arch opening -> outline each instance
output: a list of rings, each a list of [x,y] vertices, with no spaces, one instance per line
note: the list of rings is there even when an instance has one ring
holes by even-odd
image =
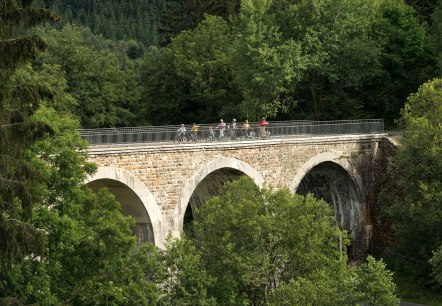
[[[240,178],[246,174],[241,171],[236,169],[230,168],[220,168],[210,173],[203,178],[196,187],[193,192],[190,198],[184,214],[183,226],[183,230],[186,235],[191,237],[193,234],[192,224],[193,224],[195,210],[199,208],[211,198],[216,195],[219,194],[224,184],[226,183]]]
[[[135,218],[136,225],[135,223],[134,233],[136,236],[139,244],[147,242],[155,243],[154,236],[154,232],[152,222],[146,210],[142,201],[134,191],[124,183],[111,179],[106,179],[99,179],[90,181],[86,185],[96,192],[103,188],[108,189],[115,197],[120,204],[122,213],[127,216],[129,215]]]
[[[336,220],[341,229],[347,230],[350,234],[352,244],[349,246],[348,253],[350,259],[355,257],[356,248],[355,244],[360,238],[362,226],[362,213],[361,204],[355,184],[352,178],[346,170],[338,164],[330,161],[326,161],[316,165],[308,171],[302,179],[297,189],[297,193],[304,196],[311,192],[317,199],[322,199],[332,206]]]

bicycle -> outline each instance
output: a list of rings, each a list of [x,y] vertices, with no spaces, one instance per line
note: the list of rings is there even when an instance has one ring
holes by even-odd
[[[211,142],[215,140],[215,134],[213,130],[211,129],[210,128],[207,132],[206,139],[207,142]]]
[[[243,129],[239,129],[239,134],[238,138],[243,139],[241,140],[252,139],[257,138],[255,131],[254,131],[250,128],[241,128]]]
[[[188,136],[187,134],[187,141],[190,141],[195,142],[199,141],[199,137],[197,132],[190,132]]]
[[[174,143],[177,142],[181,143],[182,142],[185,140],[187,140],[186,133],[184,132],[177,132],[174,138]]]
[[[228,129],[227,132],[227,136],[228,140],[236,140],[237,138],[237,130],[235,129]]]

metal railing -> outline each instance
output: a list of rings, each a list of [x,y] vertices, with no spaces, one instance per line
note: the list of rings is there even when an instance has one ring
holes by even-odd
[[[270,137],[274,138],[308,136],[320,135],[363,134],[384,133],[384,124],[382,119],[362,119],[360,120],[311,121],[307,120],[285,121],[271,121],[265,128],[266,134],[262,135],[257,122],[250,122],[250,130],[245,131],[242,127],[242,122],[237,122],[237,128],[234,132],[226,124],[225,136],[223,140],[260,139]],[[113,128],[83,129],[79,130],[81,137],[86,140],[92,145],[113,144],[145,143],[160,142],[171,142],[175,140],[180,125],[171,125],[167,126],[154,126]],[[207,137],[209,128],[213,129],[215,133],[214,141],[218,140],[219,132],[217,128],[218,123],[212,124],[200,124],[195,138],[190,140],[201,141],[207,141]],[[188,132],[190,131],[192,125],[185,125]]]

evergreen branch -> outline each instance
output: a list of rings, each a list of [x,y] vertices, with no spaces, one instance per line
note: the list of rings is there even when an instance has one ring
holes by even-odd
[[[10,183],[23,184],[25,184],[21,181],[12,180],[4,178],[1,176],[0,175],[0,180]]]
[[[27,28],[35,26],[47,21],[51,21],[56,22],[60,21],[60,17],[52,11],[46,9],[38,8],[26,7],[24,8],[18,8],[9,12],[10,13],[3,17],[4,22],[9,25],[14,26],[21,26]]]
[[[0,69],[10,70],[11,71],[18,67],[18,66],[27,62],[31,59],[34,59],[39,51],[46,51],[46,45],[44,41],[39,37],[35,35],[26,36],[14,39],[0,40]]]
[[[6,239],[0,239],[0,252],[9,256],[8,264],[12,264],[13,262],[21,260],[23,256],[17,257],[12,255],[22,254],[25,252],[33,252],[39,254],[44,254],[44,239],[45,235],[43,231],[39,229],[27,222],[13,218],[1,218],[0,214],[0,237],[4,238]]]
[[[27,122],[22,122],[24,121],[20,122],[19,122],[7,124],[0,124],[0,128],[4,128],[12,126],[22,125],[26,123]]]

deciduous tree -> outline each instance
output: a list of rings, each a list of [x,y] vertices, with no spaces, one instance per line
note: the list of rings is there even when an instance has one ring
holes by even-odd
[[[345,248],[348,242],[345,233],[339,229],[329,205],[322,201],[316,201],[312,195],[305,197],[291,194],[288,190],[273,191],[266,189],[260,190],[250,178],[243,178],[225,185],[220,195],[214,197],[197,210],[194,226],[194,234],[192,238],[207,273],[214,278],[214,283],[208,289],[209,294],[217,299],[218,303],[234,305],[328,305],[332,304],[351,305],[372,301],[385,301],[385,305],[396,305],[398,301],[390,274],[381,263],[376,263],[372,258],[358,270],[348,266]],[[373,286],[365,288],[368,278]]]
[[[434,281],[430,276],[431,272],[431,266],[428,262],[442,243],[442,181],[442,161],[440,157],[442,153],[442,79],[435,79],[422,85],[416,93],[410,95],[405,106],[402,111],[402,123],[405,129],[402,136],[397,161],[401,176],[395,176],[395,189],[400,191],[390,200],[394,203],[384,203],[386,212],[392,223],[396,233],[397,241],[394,251],[402,256],[394,256],[395,269],[410,282],[414,282],[422,288],[430,289]],[[436,258],[433,263],[437,262]]]

